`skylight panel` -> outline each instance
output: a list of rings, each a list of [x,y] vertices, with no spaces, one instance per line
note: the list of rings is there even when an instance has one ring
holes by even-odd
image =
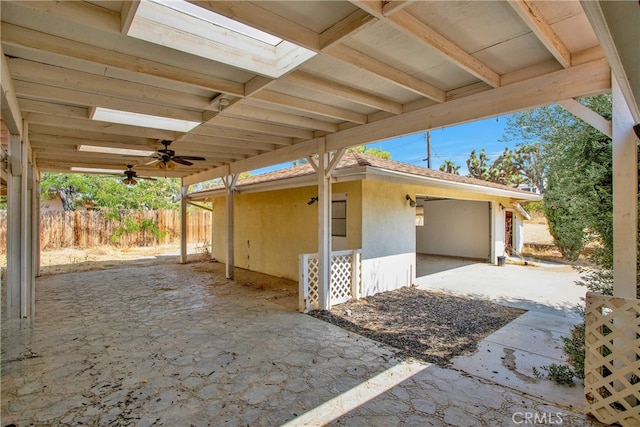
[[[129,112],[99,107],[95,109],[92,119],[102,121],[113,123],[137,126],[158,129],[168,130],[182,132],[188,132],[201,123],[191,121],[169,118]]]
[[[210,24],[217,25],[238,33],[268,44],[272,46],[276,46],[283,41],[282,39],[250,26],[226,17],[183,0],[150,0],[166,6],[177,11],[185,13],[205,21]]]
[[[141,2],[126,35],[215,61],[272,78],[280,77],[314,56],[315,52],[252,27],[233,20],[188,2],[175,0],[150,0]]]
[[[130,149],[110,147],[99,146],[83,145],[78,146],[78,151],[87,152],[91,152],[113,154],[117,154],[131,156],[149,157],[157,152],[153,150],[146,150]]]
[[[109,169],[97,168],[77,167],[72,167],[69,169],[73,172],[85,173],[108,174],[110,175],[115,174],[122,174],[123,171],[119,169]]]

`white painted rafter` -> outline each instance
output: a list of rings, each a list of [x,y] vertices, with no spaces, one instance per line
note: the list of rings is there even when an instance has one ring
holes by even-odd
[[[556,35],[554,30],[541,13],[533,0],[509,0],[508,3],[534,33],[561,65],[565,68],[571,67],[571,53],[561,39]]]
[[[605,60],[599,60],[499,88],[470,95],[466,97],[430,106],[349,129],[339,131],[326,136],[327,150],[331,151],[375,141],[413,133],[429,129],[434,129],[509,113],[529,108],[533,105],[540,106],[557,102],[563,99],[592,95],[607,91],[610,87],[610,70]],[[231,170],[238,173],[309,156],[315,152],[318,138],[230,164]],[[209,171],[185,177],[185,182],[192,184],[220,177],[223,170],[213,169]],[[539,87],[545,87],[546,91],[540,91]]]
[[[22,135],[23,128],[22,123],[22,116],[14,86],[6,59],[2,48],[0,45],[1,66],[0,75],[1,81],[0,85],[2,108],[2,117],[7,127],[12,134],[17,135]]]
[[[421,41],[434,49],[446,59],[454,63],[479,79],[494,87],[500,87],[500,75],[494,71],[488,66],[425,24],[417,18],[403,9],[387,18],[389,22],[392,22],[397,28]]]

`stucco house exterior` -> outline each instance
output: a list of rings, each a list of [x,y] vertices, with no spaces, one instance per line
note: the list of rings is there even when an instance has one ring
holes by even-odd
[[[410,285],[414,282],[416,275],[416,253],[472,258],[494,264],[499,256],[504,255],[506,245],[520,250],[522,243],[522,222],[526,213],[519,203],[541,199],[539,195],[497,184],[358,153],[346,153],[332,173],[332,251],[359,250],[361,254],[361,295],[365,296]],[[234,194],[234,262],[236,266],[298,281],[300,273],[299,255],[316,252],[318,247],[317,210],[314,206],[317,196],[316,175],[311,165],[304,164],[238,181]],[[224,187],[189,194],[190,200],[209,200],[213,206],[213,256],[220,261],[225,261],[225,236],[223,232],[226,219]]]

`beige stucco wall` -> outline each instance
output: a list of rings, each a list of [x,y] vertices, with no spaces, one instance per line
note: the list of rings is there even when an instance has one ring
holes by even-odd
[[[235,266],[293,280],[298,280],[298,259],[300,254],[317,252],[317,204],[308,205],[309,198],[317,196],[317,188],[312,186],[299,188],[245,194],[239,193],[234,194],[234,224]],[[361,245],[360,219],[361,215],[361,182],[354,182],[334,184],[332,189],[334,193],[347,193],[347,245],[349,249],[359,249]],[[225,262],[226,216],[225,197],[214,198],[214,239],[213,256],[221,262]]]
[[[334,184],[332,190],[334,195],[346,193],[348,230],[345,249],[362,249],[363,263],[362,267],[364,296],[413,284],[415,280],[416,262],[416,242],[415,209],[409,206],[405,196],[409,194],[415,201],[418,196],[445,197],[467,200],[488,201],[492,203],[491,232],[494,243],[490,248],[490,261],[496,263],[496,256],[503,254],[504,240],[504,211],[500,210],[499,203],[508,206],[510,200],[506,198],[483,196],[462,191],[397,183],[382,180],[370,179],[363,181],[357,181]],[[306,203],[317,194],[317,187],[308,187],[253,193],[236,193],[234,217],[235,225],[235,266],[294,280],[298,280],[298,261],[300,253],[317,253],[317,203],[310,206]],[[225,262],[225,218],[226,212],[224,196],[214,199],[214,235],[213,256],[221,262]],[[487,221],[486,215],[481,221]]]
[[[415,279],[415,209],[410,207],[406,198],[406,194],[415,195],[415,186],[366,179],[363,183],[363,220],[362,224],[363,292],[364,296],[411,285]]]

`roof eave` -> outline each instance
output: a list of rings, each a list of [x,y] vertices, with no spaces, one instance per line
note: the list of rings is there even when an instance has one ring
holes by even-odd
[[[516,190],[502,189],[473,184],[452,181],[431,177],[418,176],[403,172],[394,171],[366,166],[366,178],[381,179],[393,182],[398,182],[417,185],[427,185],[442,188],[450,188],[480,194],[485,194],[502,197],[507,197],[517,201],[526,202],[542,200],[542,196],[534,193],[529,194]]]
[[[333,171],[334,182],[343,182],[361,180],[369,178],[415,185],[427,185],[442,188],[450,188],[480,194],[485,194],[502,197],[507,197],[517,201],[538,201],[543,198],[539,195],[534,193],[528,194],[515,190],[502,189],[473,184],[451,181],[430,177],[426,177],[369,166],[357,166]],[[236,190],[239,193],[252,193],[304,187],[311,186],[317,183],[316,174],[307,174],[307,175],[247,185],[239,185]],[[212,190],[192,193],[188,196],[190,200],[205,200],[226,195],[224,189]]]

